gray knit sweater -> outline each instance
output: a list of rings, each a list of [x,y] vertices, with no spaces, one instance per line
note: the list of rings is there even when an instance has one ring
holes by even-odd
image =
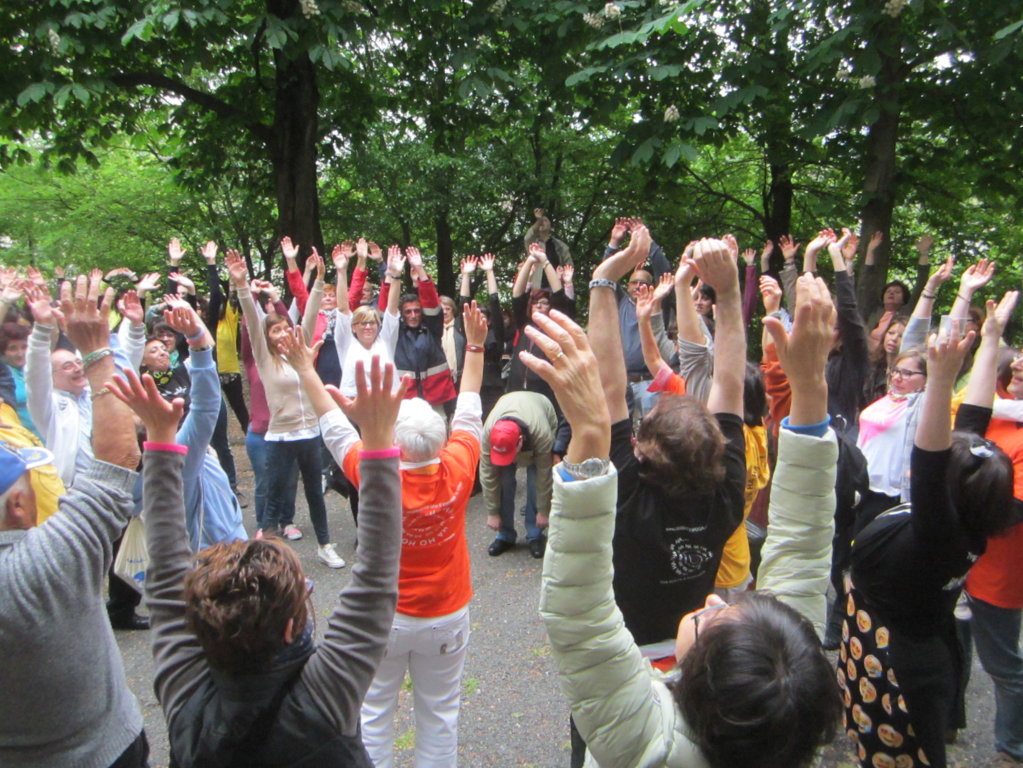
[[[121,533],[133,510],[131,494],[137,474],[91,458],[85,472],[78,471],[71,491],[60,500],[59,512],[40,526],[26,531],[0,531],[0,765],[10,768],[25,766],[107,768],[141,733],[144,723],[137,701],[128,688],[121,658],[103,603],[103,581],[112,560],[112,543]]]

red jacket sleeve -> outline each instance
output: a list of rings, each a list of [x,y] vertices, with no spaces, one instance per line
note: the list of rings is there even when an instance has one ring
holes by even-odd
[[[433,282],[429,280],[423,280],[418,282],[417,287],[419,299],[423,309],[434,309],[440,306],[439,295]]]
[[[791,387],[778,359],[776,348],[772,345],[767,345],[764,350],[762,368],[769,405],[769,417],[773,434],[777,435],[781,420],[789,415],[791,407]]]
[[[361,305],[362,294],[368,274],[368,269],[356,267],[353,272],[347,295],[350,310],[353,311]]]
[[[300,272],[296,270],[286,270],[286,276],[289,288],[297,303],[300,318],[304,314],[306,305],[308,298],[308,291],[303,280]]]

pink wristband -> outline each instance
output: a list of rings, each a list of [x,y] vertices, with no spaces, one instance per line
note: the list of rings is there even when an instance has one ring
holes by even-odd
[[[188,447],[184,445],[173,443],[164,443],[145,441],[143,444],[143,448],[148,451],[160,451],[176,453],[184,455],[188,453]]]
[[[377,459],[398,458],[400,455],[400,450],[397,446],[388,449],[372,450],[360,450],[360,459]]]

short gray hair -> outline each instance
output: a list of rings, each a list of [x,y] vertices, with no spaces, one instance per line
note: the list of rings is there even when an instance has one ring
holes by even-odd
[[[422,398],[411,398],[402,402],[395,425],[395,440],[405,460],[413,462],[428,461],[438,457],[447,439],[447,427],[444,419]]]

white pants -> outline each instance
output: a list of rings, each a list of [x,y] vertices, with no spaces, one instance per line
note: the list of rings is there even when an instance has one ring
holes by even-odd
[[[393,768],[394,718],[398,696],[407,669],[411,675],[416,733],[415,768],[451,768],[457,765],[457,734],[462,675],[470,632],[468,607],[449,615],[435,618],[422,618],[395,614],[387,650],[364,700],[361,712],[363,741],[376,768]]]

